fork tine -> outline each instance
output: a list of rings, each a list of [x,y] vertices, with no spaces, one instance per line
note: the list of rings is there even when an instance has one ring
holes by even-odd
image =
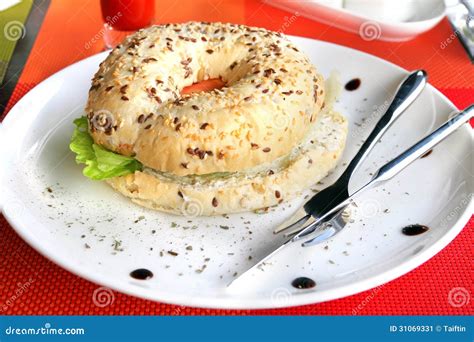
[[[309,219],[310,215],[306,213],[306,212],[302,206],[301,208],[296,211],[290,218],[286,220],[282,223],[274,230],[274,234],[276,234],[288,229],[290,229],[301,226]]]
[[[337,233],[337,231],[331,224],[327,223],[323,223],[317,230],[318,230],[318,234],[310,239],[301,244],[303,247],[307,247],[315,245],[320,243],[326,241]]]
[[[284,235],[288,237],[291,235],[294,235],[292,239],[293,241],[297,241],[313,233],[318,230],[322,226],[320,225],[325,225],[325,220],[323,220],[315,219],[311,217],[311,221],[309,218],[306,220],[311,222],[306,223],[303,227],[296,228],[289,232]],[[302,235],[301,232],[306,229],[309,228],[307,232],[306,230]]]
[[[334,213],[324,217],[312,220],[311,222],[302,227],[299,233],[293,237],[293,241],[297,241],[322,230],[325,230],[328,224],[334,216],[336,214]],[[307,231],[302,232],[302,231],[307,229]]]
[[[327,240],[331,237],[342,231],[349,221],[350,214],[347,210],[348,206],[347,206],[339,211],[338,211],[336,215],[330,218],[319,227],[318,228],[319,233],[306,241],[302,245],[303,247],[307,247],[315,245]]]
[[[314,217],[311,216],[310,219],[309,217],[305,223],[307,223],[304,227],[301,225],[295,226],[295,227],[284,234],[285,237],[289,237],[293,235],[298,233],[315,221]],[[290,229],[290,227],[288,227],[286,228]]]

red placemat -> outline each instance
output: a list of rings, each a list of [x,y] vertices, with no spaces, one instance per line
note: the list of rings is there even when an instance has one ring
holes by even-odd
[[[474,313],[472,301],[466,300],[460,305],[448,299],[450,292],[469,300],[473,289],[473,218],[456,239],[437,255],[421,266],[404,276],[381,287],[342,299],[319,304],[275,310],[215,310],[184,307],[153,302],[114,292],[112,303],[104,307],[93,305],[92,294],[99,286],[76,276],[60,268],[40,255],[19,238],[1,215],[0,217],[0,314],[17,315],[37,314],[52,315],[58,314],[131,315],[154,314],[181,315],[221,315],[280,314],[383,315],[466,315]],[[255,0],[189,0],[185,1],[157,1],[157,22],[181,22],[190,20],[209,21],[224,21],[259,26],[292,34],[334,42],[371,53],[408,69],[425,68],[430,76],[430,82],[447,96],[460,108],[474,102],[474,70],[457,39],[442,48],[453,33],[448,21],[444,20],[434,29],[411,41],[400,43],[390,43],[375,41],[365,41],[356,35],[274,8]],[[29,90],[48,76],[70,64],[102,50],[100,9],[98,1],[71,0],[67,1],[53,0],[26,65],[4,114]]]

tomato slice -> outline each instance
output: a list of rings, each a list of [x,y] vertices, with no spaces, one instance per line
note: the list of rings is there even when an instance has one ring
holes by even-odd
[[[182,89],[181,94],[188,94],[196,92],[206,91],[210,91],[210,90],[222,88],[225,84],[221,79],[217,78],[215,79],[211,79],[199,82],[186,87]]]

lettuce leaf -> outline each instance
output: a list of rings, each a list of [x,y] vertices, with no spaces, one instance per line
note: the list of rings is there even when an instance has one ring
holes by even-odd
[[[76,127],[73,133],[69,147],[76,155],[76,162],[79,164],[85,164],[86,166],[83,170],[83,174],[87,177],[96,180],[101,180],[114,177],[121,176],[132,173],[143,168],[142,164],[134,158],[125,156],[109,151],[94,143],[94,142],[88,131],[88,122],[86,117],[82,117],[73,121]]]

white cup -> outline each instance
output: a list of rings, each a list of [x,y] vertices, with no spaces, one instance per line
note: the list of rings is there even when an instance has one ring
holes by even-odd
[[[413,0],[344,0],[343,8],[354,13],[380,21],[387,22],[400,22],[409,21],[415,13],[415,5]]]

